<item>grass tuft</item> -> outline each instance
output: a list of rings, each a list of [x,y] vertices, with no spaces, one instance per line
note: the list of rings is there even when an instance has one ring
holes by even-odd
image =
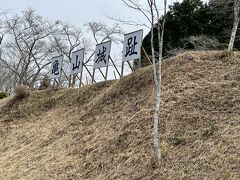
[[[23,99],[29,96],[29,90],[28,86],[22,85],[17,85],[15,88],[15,97],[18,99]]]

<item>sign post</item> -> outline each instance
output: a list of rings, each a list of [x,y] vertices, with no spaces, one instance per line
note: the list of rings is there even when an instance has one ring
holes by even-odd
[[[132,70],[133,70],[133,67],[131,66],[129,61],[138,59],[138,63],[140,67],[141,63],[141,50],[143,34],[143,30],[141,29],[142,30],[135,31],[124,35],[123,50],[122,59],[122,63],[121,76],[123,76],[124,64],[126,62],[127,62]]]
[[[58,85],[60,84],[60,80],[62,69],[63,60],[63,56],[56,56],[58,57],[53,57],[51,61],[51,69],[49,78],[52,79],[54,79],[54,83],[55,81]],[[58,77],[59,81],[59,82],[56,80]]]
[[[94,61],[93,69],[92,82],[92,83],[94,82],[95,70],[98,69],[104,78],[106,80],[107,80],[108,70],[109,59],[110,55],[111,45],[111,41],[106,41],[108,42],[104,42],[100,44],[98,44],[96,45]],[[106,67],[106,71],[104,76],[103,72],[100,69],[104,67]]]
[[[81,87],[82,81],[82,75],[84,60],[84,49],[82,49],[72,52],[72,56],[71,61],[70,70],[69,74],[74,76],[74,75],[78,78],[80,82],[78,83],[80,83],[79,87]],[[78,77],[78,73],[80,73],[80,78]],[[74,82],[74,77],[73,80]]]
[[[119,71],[112,58],[110,57],[112,56],[109,57],[113,65],[119,76],[120,78],[121,76],[121,75]],[[115,75],[115,79],[116,79],[116,75]],[[114,70],[114,75],[115,73],[115,72]]]

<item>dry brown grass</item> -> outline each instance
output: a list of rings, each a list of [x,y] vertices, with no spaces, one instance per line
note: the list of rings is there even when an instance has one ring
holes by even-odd
[[[22,85],[17,85],[15,88],[15,97],[18,99],[22,99],[28,96],[29,96],[29,91],[28,86]]]
[[[229,59],[221,52],[189,52],[167,60],[163,64],[162,111],[161,115],[160,132],[161,146],[163,150],[163,157],[160,165],[156,163],[152,139],[152,118],[154,103],[154,84],[152,74],[152,67],[147,67],[128,76],[119,81],[113,82],[101,83],[81,88],[78,97],[78,90],[72,89],[31,92],[29,97],[20,101],[9,100],[0,107],[0,179],[240,179],[240,66],[239,53]]]

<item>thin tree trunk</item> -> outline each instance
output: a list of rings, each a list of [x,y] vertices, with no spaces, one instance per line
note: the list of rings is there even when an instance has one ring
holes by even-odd
[[[239,22],[239,14],[240,4],[240,0],[235,0],[234,5],[234,21],[233,28],[231,34],[231,36],[228,48],[228,53],[231,53],[233,51],[234,43],[236,36],[237,31]]]
[[[159,161],[161,157],[161,153],[159,140],[158,131],[158,126],[160,110],[160,97],[159,88],[159,83],[157,74],[158,72],[156,64],[155,52],[154,47],[154,7],[156,7],[155,1],[153,0],[149,0],[148,3],[150,8],[151,14],[151,46],[152,56],[153,66],[154,78],[156,89],[156,98],[155,111],[153,117],[153,126],[154,124],[153,131],[153,141],[156,152],[157,157],[158,161]],[[159,17],[158,20],[160,20]],[[155,10],[157,10],[156,8]],[[159,23],[158,21],[157,23]]]
[[[68,82],[68,86],[69,88],[73,86],[72,80],[72,76],[69,76]]]
[[[76,82],[77,78],[77,77],[76,73],[74,76],[73,74],[72,81],[72,87],[75,87]]]
[[[156,151],[158,159],[159,161],[161,158],[161,151],[159,139],[159,134],[158,130],[160,114],[161,110],[161,87],[162,81],[161,77],[162,73],[162,63],[163,45],[163,41],[165,24],[166,10],[167,0],[164,0],[164,14],[163,18],[162,27],[159,21],[157,25],[158,32],[158,36],[159,52],[159,59],[158,66],[156,72],[157,83],[156,86],[156,99],[155,112],[153,117],[154,121],[154,128],[153,132],[154,140],[154,144]],[[159,20],[161,19],[159,18],[158,18]]]
[[[236,19],[234,22],[233,28],[232,31],[230,40],[228,48],[228,51],[229,53],[233,51],[233,48],[236,35],[237,29],[238,29],[239,19]]]
[[[157,83],[156,68],[156,60],[155,56],[154,43],[154,22],[153,7],[153,3],[151,0],[149,5],[151,10],[151,17],[152,15],[151,22],[152,20],[151,25],[151,49],[152,57],[153,67],[154,77],[155,82],[156,86],[158,82]]]

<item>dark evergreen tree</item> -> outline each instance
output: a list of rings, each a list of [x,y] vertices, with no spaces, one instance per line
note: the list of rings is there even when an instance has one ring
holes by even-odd
[[[220,45],[215,48],[220,49],[226,49],[229,41],[233,22],[233,0],[210,0],[208,4],[204,3],[200,0],[183,0],[182,4],[178,2],[170,6],[167,14],[165,27],[164,46],[164,56],[168,56],[170,50],[179,48],[188,49],[194,49],[191,43],[186,43],[186,41],[189,37],[198,36],[208,37],[219,41]],[[150,31],[143,41],[143,46],[146,50],[148,54],[151,54],[150,43]],[[155,27],[154,36],[155,42],[154,42],[156,51],[158,49],[157,36],[157,31]],[[235,42],[235,48],[240,49],[240,37],[237,35]],[[143,62],[142,64],[148,64]],[[236,33],[239,34],[239,32]]]
[[[234,16],[234,8],[233,10],[234,2],[231,0],[210,0],[209,3],[209,8],[211,13],[212,19],[211,17],[211,22],[209,26],[209,34],[210,34],[215,37],[222,43],[224,48],[227,48],[227,46],[229,42],[232,28],[233,24]],[[240,41],[239,36],[237,36],[235,42],[235,46],[238,50],[240,47]],[[237,33],[238,35],[239,33],[239,29]]]
[[[168,50],[174,48],[178,47],[183,46],[183,42],[181,40],[184,38],[191,36],[206,34],[207,31],[208,33],[209,22],[210,24],[211,15],[209,12],[209,8],[207,4],[205,4],[200,0],[185,0],[181,3],[178,2],[173,4],[173,6],[170,6],[167,14],[166,21],[165,29],[164,48],[164,55],[166,56]],[[150,38],[150,34],[149,34],[144,38],[143,45],[144,47],[149,54],[150,51],[149,44]],[[156,48],[157,50],[157,33],[155,29],[155,35],[156,43],[155,41]]]

